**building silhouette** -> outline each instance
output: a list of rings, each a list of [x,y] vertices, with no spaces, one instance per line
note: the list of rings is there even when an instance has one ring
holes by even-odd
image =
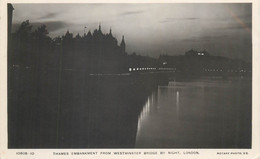
[[[125,53],[125,49],[126,45],[124,40],[124,36],[122,36],[122,40],[120,45],[121,51],[121,52]]]
[[[192,49],[188,51],[185,53],[185,56],[209,56],[209,54],[206,50],[202,51],[196,51]]]

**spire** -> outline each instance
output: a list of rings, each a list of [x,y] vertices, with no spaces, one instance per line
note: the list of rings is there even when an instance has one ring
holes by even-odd
[[[122,50],[123,53],[125,53],[125,48],[126,44],[125,46],[124,36],[122,36],[122,40],[120,46]]]
[[[92,35],[90,29],[85,37],[88,39],[91,39]]]
[[[92,35],[90,29],[87,34],[88,35]]]
[[[122,37],[122,41],[121,44],[125,44],[124,38],[124,34]]]
[[[101,23],[99,23],[99,31],[101,31]]]
[[[110,26],[110,30],[109,34],[112,34],[112,30]]]
[[[66,33],[65,36],[69,36],[70,34],[69,30],[68,28]]]

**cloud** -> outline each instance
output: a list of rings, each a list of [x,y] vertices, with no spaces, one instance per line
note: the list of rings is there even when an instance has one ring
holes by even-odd
[[[241,15],[237,16],[240,18],[245,19],[252,19],[252,13],[248,13],[250,14]]]
[[[47,26],[47,30],[50,32],[52,32],[66,27],[69,26],[69,23],[62,21],[45,21],[43,22],[31,22],[29,23],[33,26],[32,30],[34,30],[40,26],[42,25],[46,25]],[[18,29],[21,24],[22,23],[14,23],[12,26],[12,32],[14,32]]]
[[[242,29],[240,30],[244,29],[249,30],[247,29],[251,30],[252,28],[252,22],[245,22],[244,24],[244,21],[242,25],[239,23],[230,23],[230,24],[226,26],[216,27],[216,29],[221,30],[235,30]]]
[[[136,14],[140,14],[144,12],[145,11],[126,11],[128,12],[124,12],[119,15],[124,16]]]
[[[64,28],[70,25],[69,24],[69,23],[61,21],[46,21],[48,22],[43,22],[43,25],[44,23],[47,27],[47,28],[49,31],[50,32],[58,30],[62,28]]]
[[[224,17],[220,17],[208,19],[205,20],[209,21],[222,22],[228,22],[235,19],[233,18],[235,17],[233,17],[229,15],[229,16]],[[246,22],[252,22],[252,14],[250,13],[251,14],[240,15],[236,15],[237,18]]]
[[[195,37],[190,37],[192,38],[181,40],[184,42],[195,42],[210,41],[222,39],[224,39],[231,38],[227,35],[219,35],[217,36],[209,36]]]
[[[57,13],[48,13],[48,14],[38,18],[38,20],[47,19],[54,18],[59,14]]]
[[[244,27],[238,24],[233,24],[235,25],[232,25],[228,27],[220,28],[223,29],[244,29]],[[250,30],[252,27],[252,23],[244,23],[244,25],[246,25]]]
[[[167,18],[159,22],[161,23],[165,23],[177,21],[189,21],[198,20],[201,18],[191,17],[189,18]]]

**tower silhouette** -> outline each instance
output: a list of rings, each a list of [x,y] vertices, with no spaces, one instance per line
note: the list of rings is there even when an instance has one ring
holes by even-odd
[[[122,40],[120,46],[122,52],[125,53],[125,49],[126,45],[125,46],[124,36],[122,36]]]
[[[112,30],[110,26],[109,36],[110,35],[112,35]]]
[[[101,27],[101,23],[99,23],[98,33],[103,35]]]

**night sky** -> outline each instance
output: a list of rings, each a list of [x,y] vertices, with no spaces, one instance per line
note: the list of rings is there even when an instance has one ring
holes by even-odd
[[[82,35],[90,30],[92,31],[97,28],[100,22],[104,33],[109,32],[109,28],[112,27],[112,33],[120,43],[122,35],[125,35],[126,49],[128,53],[136,52],[137,54],[157,57],[161,54],[176,55],[181,55],[190,49],[194,49],[200,51],[207,50],[211,55],[242,59],[247,61],[251,61],[252,55],[252,35],[251,31],[252,25],[252,7],[250,3],[239,3],[233,4],[229,3],[215,4],[214,3],[208,4],[179,4],[170,3],[166,4],[13,4],[14,9],[13,22],[13,31],[15,31],[20,23],[28,19],[30,23],[36,26],[43,24],[47,25],[49,36],[54,37],[65,34],[68,29],[74,36],[78,33]]]

